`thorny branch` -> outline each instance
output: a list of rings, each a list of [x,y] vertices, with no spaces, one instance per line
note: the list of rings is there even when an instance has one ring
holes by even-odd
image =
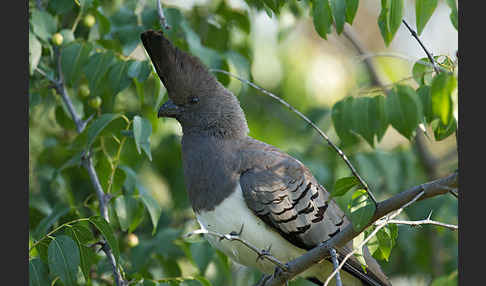
[[[189,237],[196,234],[203,234],[210,235],[216,237],[221,240],[225,239],[229,241],[236,241],[240,242],[250,249],[255,252],[258,256],[257,260],[260,259],[266,259],[275,265],[283,270],[287,270],[287,266],[276,258],[270,254],[270,250],[261,250],[254,246],[250,243],[241,238],[240,235],[243,229],[243,224],[241,230],[237,233],[233,232],[226,234],[219,233],[214,231],[210,231],[205,229],[201,229],[190,232],[185,235],[185,237]]]
[[[66,90],[62,74],[61,59],[61,51],[57,47],[55,53],[58,76],[57,80],[49,76],[44,72],[39,69],[35,69],[52,82],[56,91],[60,94],[63,101],[66,105],[71,116],[76,126],[78,133],[82,133],[88,122],[92,119],[93,115],[91,116],[85,121],[81,119],[74,108],[73,104]],[[92,161],[89,149],[83,157],[83,164],[89,175],[99,201],[101,216],[107,221],[109,221],[107,208],[107,204],[111,196],[105,193],[104,193]],[[123,286],[128,285],[122,276],[120,270],[117,265],[113,254],[109,246],[106,243],[106,246],[102,248],[108,258],[113,269],[113,273],[115,278],[115,282],[117,286]]]
[[[306,122],[319,133],[320,136],[324,138],[327,142],[338,154],[344,161],[353,174],[358,180],[369,196],[376,205],[377,203],[376,199],[370,189],[368,185],[362,178],[354,167],[350,162],[346,155],[342,152],[340,148],[332,142],[326,134],[309,119],[299,111],[292,106],[281,98],[249,81],[231,73],[224,70],[218,69],[210,69],[211,72],[222,73],[226,74],[242,82],[247,84],[263,93],[268,96],[278,101],[285,106],[295,113]]]
[[[347,225],[344,229],[330,239],[310,250],[301,256],[287,263],[288,271],[280,271],[273,275],[268,275],[261,281],[266,281],[260,285],[270,286],[279,286],[283,285],[288,281],[330,255],[330,249],[343,246],[363,231],[367,227],[380,220],[383,221],[384,217],[393,212],[404,208],[416,201],[421,200],[448,193],[450,191],[446,188],[457,187],[459,173],[455,172],[446,177],[419,185],[398,194],[384,201],[378,203],[373,217],[368,224],[362,230],[355,230],[351,224]]]

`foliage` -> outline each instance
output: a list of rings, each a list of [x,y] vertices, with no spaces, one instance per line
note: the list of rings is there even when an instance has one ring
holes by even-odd
[[[114,278],[109,260],[99,248],[105,243],[109,246],[125,280],[137,285],[244,285],[235,278],[228,258],[201,239],[185,239],[181,235],[197,228],[184,188],[180,158],[180,132],[172,120],[157,120],[157,110],[166,96],[166,91],[140,46],[140,32],[149,29],[161,29],[156,1],[122,0],[118,1],[74,0],[30,1],[29,25],[29,285],[105,285]],[[436,56],[441,73],[435,73],[428,58],[418,59],[411,70],[412,83],[399,83],[370,96],[347,96],[328,106],[317,106],[301,94],[300,82],[290,84],[297,73],[288,68],[282,71],[289,84],[282,83],[272,89],[305,113],[326,132],[330,132],[372,189],[383,198],[427,180],[426,169],[411,146],[420,130],[432,130],[435,141],[447,141],[458,129],[454,109],[457,85],[456,64],[447,56]],[[251,11],[264,11],[270,18],[277,19],[286,12],[298,19],[312,19],[313,30],[324,39],[334,31],[341,35],[345,25],[352,25],[359,8],[360,0],[314,0],[310,1],[246,0],[247,8],[234,8],[225,1],[215,1],[185,10],[175,7],[163,7],[170,28],[166,34],[177,46],[199,57],[208,67],[233,71],[244,78],[252,79],[253,47],[251,32],[253,27]],[[245,110],[253,136],[279,146],[304,162],[348,214],[357,230],[368,223],[375,209],[355,177],[351,177],[340,158],[330,148],[316,147],[312,131],[296,118],[267,98],[255,96],[256,91],[245,86],[235,89],[238,83],[226,75],[217,74],[218,80],[236,93]],[[457,235],[429,228],[420,231],[389,225],[378,232],[369,244],[371,252],[391,275],[431,274],[432,236],[443,245],[448,255],[432,285],[449,285],[457,276]],[[382,0],[380,13],[376,21],[386,46],[392,42],[403,19],[403,0]],[[408,216],[418,219],[432,207],[444,219],[455,219],[457,210],[455,202],[446,197],[422,204],[406,212]],[[108,203],[109,223],[100,215],[99,206],[91,180],[82,163],[89,151],[102,188],[110,198]],[[415,0],[417,33],[421,34],[436,8],[438,1]],[[51,81],[61,79],[74,111],[87,126],[79,134],[70,109]],[[386,151],[377,147],[392,129],[411,142]],[[457,4],[447,0],[451,23],[457,29]],[[248,277],[244,283],[256,282],[258,272],[240,272]],[[310,285],[305,280],[295,280],[290,285]],[[62,42],[53,43],[52,38],[59,32]],[[134,235],[138,238],[137,244],[128,240]],[[445,167],[451,171],[458,166]]]

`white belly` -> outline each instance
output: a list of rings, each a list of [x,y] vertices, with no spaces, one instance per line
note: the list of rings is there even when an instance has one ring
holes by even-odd
[[[196,215],[201,228],[223,234],[240,231],[242,224],[244,229],[240,235],[241,238],[259,249],[270,249],[271,255],[277,258],[280,262],[285,263],[303,254],[306,251],[295,246],[282,237],[279,233],[270,228],[247,207],[243,197],[239,183],[237,189],[217,207],[213,211],[202,212]],[[257,259],[257,254],[253,251],[238,241],[219,240],[216,236],[207,235],[206,238],[212,246],[220,250],[237,263],[250,267],[256,268],[265,273],[269,274],[274,272],[275,265],[265,259]],[[332,272],[332,264],[327,261],[323,262],[304,272],[301,276],[309,277],[312,276],[321,278],[326,277]],[[357,280],[341,271],[344,285],[362,285],[361,283],[355,284],[348,280]]]

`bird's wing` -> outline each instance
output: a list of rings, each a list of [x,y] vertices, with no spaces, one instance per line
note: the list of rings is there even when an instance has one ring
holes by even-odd
[[[335,235],[350,223],[344,213],[336,203],[329,198],[330,194],[317,181],[310,172],[301,162],[272,146],[256,141],[250,141],[242,152],[246,152],[242,156],[246,161],[242,163],[244,167],[240,176],[240,182],[245,200],[249,208],[262,220],[277,231],[286,239],[298,247],[308,250],[329,239]],[[360,264],[354,256],[346,262],[344,269],[365,282],[369,285],[388,285],[386,280],[377,278],[383,276],[382,272],[364,274]],[[345,247],[336,250],[341,258],[350,252],[351,242]],[[366,280],[376,280],[379,282],[375,283]]]

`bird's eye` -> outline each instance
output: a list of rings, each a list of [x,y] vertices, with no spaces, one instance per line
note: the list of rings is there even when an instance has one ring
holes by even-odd
[[[195,104],[199,102],[199,98],[195,96],[191,98],[190,101],[191,104]]]

